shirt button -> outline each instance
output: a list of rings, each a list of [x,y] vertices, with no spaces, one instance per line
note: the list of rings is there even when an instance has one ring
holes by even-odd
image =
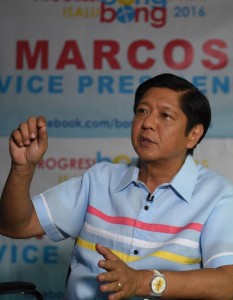
[[[133,251],[134,255],[138,255],[138,250],[135,250]]]
[[[149,210],[149,206],[147,205],[145,206],[144,207],[145,210]]]

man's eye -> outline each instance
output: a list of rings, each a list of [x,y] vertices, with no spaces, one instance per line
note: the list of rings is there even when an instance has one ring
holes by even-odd
[[[162,116],[167,119],[172,117],[171,116],[171,115],[167,113],[162,113]]]
[[[139,108],[136,110],[136,114],[140,114],[147,113],[147,110],[144,108]]]

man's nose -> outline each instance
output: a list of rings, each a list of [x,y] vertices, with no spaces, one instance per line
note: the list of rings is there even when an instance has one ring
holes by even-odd
[[[148,114],[145,118],[142,124],[142,128],[147,129],[152,129],[152,130],[156,129],[156,128],[158,117],[156,112],[152,112]]]

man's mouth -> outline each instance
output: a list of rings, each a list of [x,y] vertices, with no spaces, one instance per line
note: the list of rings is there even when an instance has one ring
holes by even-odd
[[[153,143],[154,145],[154,141],[148,137],[144,136],[141,136],[140,138],[140,142],[145,143],[152,144]]]

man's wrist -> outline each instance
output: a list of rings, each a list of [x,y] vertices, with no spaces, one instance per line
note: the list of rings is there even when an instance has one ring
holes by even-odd
[[[166,288],[166,280],[164,274],[161,273],[157,270],[150,270],[153,274],[153,276],[151,280],[149,285],[150,287],[150,295],[157,297],[161,297],[164,292]]]

